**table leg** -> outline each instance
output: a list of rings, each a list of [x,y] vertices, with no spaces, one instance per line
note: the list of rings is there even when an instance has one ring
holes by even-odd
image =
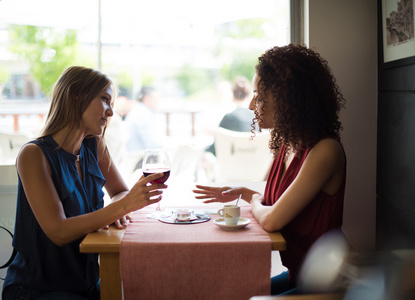
[[[101,300],[122,300],[122,288],[121,279],[119,253],[100,253],[100,276],[101,280],[100,284],[101,290]]]

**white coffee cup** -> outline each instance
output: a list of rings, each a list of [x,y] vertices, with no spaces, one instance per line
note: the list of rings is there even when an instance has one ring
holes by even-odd
[[[222,217],[224,218],[226,226],[227,225],[237,225],[240,217],[240,208],[239,206],[231,205],[225,205],[222,209],[218,210],[217,214]]]

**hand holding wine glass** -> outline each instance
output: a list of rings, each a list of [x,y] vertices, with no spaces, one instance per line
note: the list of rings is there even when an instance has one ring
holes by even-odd
[[[155,180],[151,181],[152,184],[163,183],[169,178],[170,174],[170,164],[168,155],[165,149],[146,149],[143,160],[142,169],[143,174],[146,178],[149,175],[156,173],[164,173],[164,176]],[[154,218],[159,218],[161,215],[161,211],[159,201],[157,204],[156,212],[150,215],[149,217]]]

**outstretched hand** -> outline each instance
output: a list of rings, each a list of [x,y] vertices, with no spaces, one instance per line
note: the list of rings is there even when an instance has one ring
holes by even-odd
[[[235,200],[239,197],[241,188],[219,187],[213,187],[200,185],[196,185],[196,189],[192,191],[200,196],[195,196],[196,199],[205,199],[204,203],[223,202],[221,203],[228,202]]]

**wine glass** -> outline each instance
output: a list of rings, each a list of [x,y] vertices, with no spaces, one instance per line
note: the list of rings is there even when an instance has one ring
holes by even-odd
[[[155,173],[159,173],[163,172],[164,176],[155,180],[151,181],[152,184],[163,183],[169,178],[170,174],[170,164],[168,155],[166,150],[162,149],[146,149],[145,152],[142,165],[142,171],[144,176],[147,177],[147,176]],[[160,205],[160,200],[157,204],[156,211],[147,217],[152,218],[158,219],[162,215]]]

